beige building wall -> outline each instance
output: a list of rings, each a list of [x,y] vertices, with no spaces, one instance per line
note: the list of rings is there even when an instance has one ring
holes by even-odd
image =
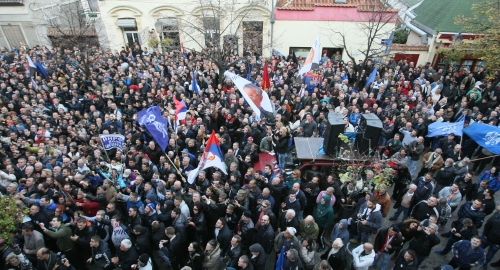
[[[129,18],[135,20],[142,45],[142,47],[147,46],[149,38],[149,31],[154,28],[159,19],[170,17],[171,18],[177,18],[179,26],[180,41],[187,50],[192,49],[200,50],[204,43],[204,38],[201,33],[193,30],[188,24],[197,22],[196,16],[199,16],[201,9],[200,2],[192,1],[179,1],[175,3],[143,0],[144,1],[113,1],[105,0],[99,2],[99,7],[104,25],[110,41],[110,46],[112,50],[118,50],[126,44],[126,40],[124,28],[117,25],[118,20]],[[242,27],[236,28],[235,25],[228,22],[236,20],[251,21],[263,21],[263,48],[269,47],[269,42],[271,10],[270,1],[263,0],[259,6],[249,6],[242,2],[230,7],[229,6],[223,10],[223,14],[224,18],[221,19],[221,29],[227,28],[226,32],[222,34],[237,34],[240,38],[239,49],[240,53],[243,52],[243,46],[241,38],[243,33]],[[241,18],[241,14],[246,14],[245,18]],[[268,49],[263,49],[264,52],[270,50]]]
[[[328,22],[322,21],[294,21],[280,20],[275,23],[274,29],[275,43],[275,49],[287,56],[291,47],[311,47],[319,34],[322,48],[343,48],[341,35],[334,33],[334,31],[338,31],[345,35],[347,48],[358,61],[365,58],[358,50],[366,51],[366,42],[367,38],[361,31],[358,24],[353,22],[332,21]],[[395,28],[395,23],[387,23],[382,31],[389,38],[391,31]],[[381,44],[381,40],[379,39],[374,42],[374,48],[378,50],[386,46]],[[343,50],[342,60],[348,59],[347,53]]]

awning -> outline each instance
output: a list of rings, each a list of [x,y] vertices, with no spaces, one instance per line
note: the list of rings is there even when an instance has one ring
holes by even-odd
[[[133,28],[137,27],[135,19],[117,19],[117,26],[121,28]]]

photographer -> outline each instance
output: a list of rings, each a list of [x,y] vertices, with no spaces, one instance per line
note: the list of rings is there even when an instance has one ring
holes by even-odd
[[[47,248],[41,248],[37,253],[37,269],[40,270],[77,270],[70,264],[69,260],[64,257],[64,255],[59,255],[60,253],[57,254],[51,251]]]

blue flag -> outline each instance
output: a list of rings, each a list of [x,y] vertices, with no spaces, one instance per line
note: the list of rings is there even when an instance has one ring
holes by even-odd
[[[196,80],[195,70],[193,67],[192,85],[191,87],[193,92],[195,92],[198,96],[199,94],[199,87]]]
[[[123,135],[119,134],[101,134],[100,136],[99,134],[104,149],[107,150],[114,149],[112,148],[117,148],[123,151],[123,146],[125,142],[125,138]]]
[[[391,51],[390,50],[393,40],[394,34],[394,31],[393,31],[390,36],[388,40],[386,41],[386,45],[385,54],[387,54]]]
[[[488,125],[479,123],[475,123],[470,125],[462,131],[466,134],[473,140],[481,146],[485,148],[489,151],[495,154],[500,154],[500,128],[496,126]]]
[[[376,78],[378,68],[376,66],[375,68],[370,75],[365,85],[366,88],[368,88],[372,82],[374,82]]]
[[[285,253],[285,247],[283,246],[281,250],[280,254],[276,263],[276,270],[282,270],[283,268]]]
[[[161,115],[161,111],[159,107],[158,106],[154,106],[147,109],[144,109],[138,112],[138,117],[137,121],[139,124],[140,125],[144,125],[147,121],[147,117],[152,114],[155,115]]]
[[[164,153],[168,143],[169,139],[167,130],[168,126],[168,122],[161,114],[161,112],[158,106],[155,106],[150,108],[142,110],[138,114],[139,118],[138,120],[139,124],[144,126],[159,146]]]
[[[428,134],[426,137],[446,136],[452,133],[457,136],[462,136],[462,132],[464,124],[464,121],[462,120],[463,121],[450,123],[451,122],[437,122],[433,123],[428,126]]]
[[[43,66],[38,60],[38,58],[36,58],[36,63],[35,63],[37,71],[41,74],[43,78],[44,78],[48,77],[48,73],[47,72]]]
[[[251,81],[251,75],[252,67],[250,64],[248,68],[247,79],[249,81]]]

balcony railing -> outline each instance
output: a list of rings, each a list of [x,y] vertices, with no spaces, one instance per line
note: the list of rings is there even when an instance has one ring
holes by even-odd
[[[0,6],[20,6],[24,5],[23,0],[0,0]]]

